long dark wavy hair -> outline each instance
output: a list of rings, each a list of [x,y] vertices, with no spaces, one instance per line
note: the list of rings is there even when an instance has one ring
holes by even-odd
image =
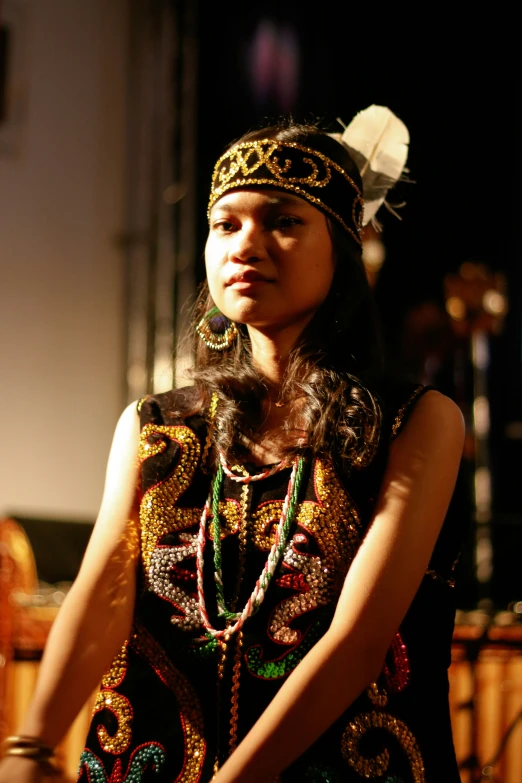
[[[304,397],[304,403],[299,409],[299,417],[308,435],[305,444],[287,446],[287,456],[306,453],[340,462],[346,467],[368,463],[378,441],[381,416],[379,393],[383,373],[381,345],[375,308],[362,261],[361,248],[336,221],[328,220],[335,258],[335,267],[332,285],[326,299],[316,312],[290,353],[281,391],[281,398]],[[247,327],[237,323],[239,335],[233,346],[225,352],[212,351],[196,336],[194,382],[200,393],[199,406],[206,407],[214,391],[219,397],[218,425],[214,431],[214,444],[232,460],[243,460],[249,451],[248,444],[258,442],[262,418],[262,403],[269,393],[267,383],[254,365]],[[359,173],[347,150],[317,127],[287,121],[247,133],[230,146],[246,141],[266,138],[299,143],[316,149],[335,161],[362,187]],[[214,305],[206,280],[200,291],[193,312],[194,326]]]

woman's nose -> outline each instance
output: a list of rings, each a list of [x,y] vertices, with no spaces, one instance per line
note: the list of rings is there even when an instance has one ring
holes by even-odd
[[[241,262],[252,262],[259,261],[266,257],[266,250],[262,231],[258,228],[254,226],[244,226],[233,235],[232,243],[229,249],[229,259]]]

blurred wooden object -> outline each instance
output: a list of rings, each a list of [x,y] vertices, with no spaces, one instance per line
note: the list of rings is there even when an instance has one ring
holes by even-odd
[[[522,625],[514,624],[506,626],[457,625],[455,629],[450,672],[450,706],[455,747],[461,771],[462,783],[476,783],[480,781],[492,783],[522,783]]]
[[[52,624],[58,612],[58,607],[25,605],[22,599],[37,595],[38,583],[35,562],[30,543],[22,527],[14,519],[0,520],[0,741],[8,735],[17,733],[33,693],[41,656]],[[57,761],[64,774],[63,782],[76,780],[80,754],[83,750],[95,696],[95,694],[83,708],[70,730],[57,750]],[[63,783],[56,778],[55,783]]]
[[[19,621],[19,613],[14,602],[16,594],[30,595],[36,592],[37,586],[36,567],[31,547],[23,529],[12,519],[2,519],[0,523],[0,742],[8,734],[7,695],[8,680],[13,660],[16,641],[20,634]]]

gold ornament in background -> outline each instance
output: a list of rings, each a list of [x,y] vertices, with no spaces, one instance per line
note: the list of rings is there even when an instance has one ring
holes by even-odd
[[[446,275],[444,282],[446,309],[450,317],[453,330],[460,337],[469,337],[473,332],[497,333],[501,331],[504,319],[508,309],[505,278],[503,274],[496,272],[492,272],[484,265],[465,261],[461,266],[457,274]]]

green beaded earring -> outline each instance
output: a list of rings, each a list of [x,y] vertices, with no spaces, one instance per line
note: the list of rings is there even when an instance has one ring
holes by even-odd
[[[200,321],[196,327],[196,332],[206,345],[213,350],[222,351],[229,349],[237,337],[238,331],[234,322],[230,320],[219,311],[218,307],[213,307]]]

